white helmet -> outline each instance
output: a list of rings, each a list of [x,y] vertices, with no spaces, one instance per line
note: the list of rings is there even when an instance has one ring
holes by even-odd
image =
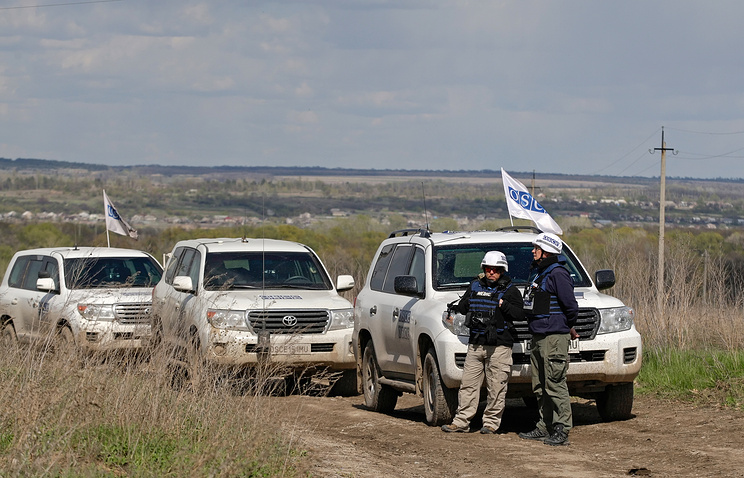
[[[549,233],[542,233],[531,243],[536,246],[537,246],[544,251],[550,253],[556,254],[560,254],[562,250],[563,243],[559,237],[553,234]]]
[[[487,266],[496,267],[501,267],[508,272],[508,263],[505,254],[499,251],[490,251],[485,254],[483,259],[481,263],[481,267]]]

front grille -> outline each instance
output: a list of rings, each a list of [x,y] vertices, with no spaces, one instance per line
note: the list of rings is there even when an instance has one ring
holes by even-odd
[[[311,346],[311,353],[322,353],[333,352],[335,344],[333,343],[312,343]],[[258,344],[246,344],[245,349],[246,353],[256,353],[259,349]]]
[[[329,311],[325,309],[305,309],[301,310],[252,310],[247,313],[249,324],[256,332],[264,328],[272,334],[315,334],[324,333],[329,323],[330,317]]]
[[[150,324],[150,317],[151,303],[119,303],[114,305],[114,313],[117,320],[123,324]]]
[[[605,350],[595,350],[593,351],[584,351],[576,353],[569,353],[569,363],[590,362],[600,362],[604,360],[605,354]],[[530,364],[530,353],[513,353],[512,357],[514,365],[519,365]]]
[[[624,359],[624,363],[631,363],[635,361],[636,359],[637,351],[638,350],[634,347],[630,348],[625,348],[623,351]]]
[[[580,340],[591,340],[595,338],[597,329],[599,325],[599,314],[597,310],[592,308],[579,309],[579,314],[574,328],[579,335]],[[515,328],[517,332],[514,342],[521,342],[530,340],[532,335],[529,331],[527,320],[514,322]]]

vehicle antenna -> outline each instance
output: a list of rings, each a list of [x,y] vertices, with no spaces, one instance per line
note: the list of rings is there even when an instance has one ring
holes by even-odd
[[[424,209],[425,217],[425,230],[427,234],[429,233],[429,229],[428,212],[426,205],[426,201],[424,183],[422,180],[422,192]]]

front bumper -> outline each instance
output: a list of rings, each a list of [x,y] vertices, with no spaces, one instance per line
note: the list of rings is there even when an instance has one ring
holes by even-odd
[[[276,363],[298,368],[307,367],[323,367],[333,370],[355,369],[356,364],[352,348],[352,329],[330,331],[323,334],[270,334],[269,339],[269,350],[264,350],[259,344],[258,337],[252,333],[212,328],[210,332],[205,356],[208,361],[222,365],[253,365],[267,362]]]

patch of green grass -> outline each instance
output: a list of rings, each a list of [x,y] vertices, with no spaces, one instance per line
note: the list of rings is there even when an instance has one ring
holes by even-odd
[[[666,398],[678,399],[703,404],[712,404],[732,407],[740,409],[744,408],[744,351],[731,351],[711,349],[697,350],[685,350],[673,348],[661,348],[644,351],[643,364],[638,380],[640,386],[638,391]]]

